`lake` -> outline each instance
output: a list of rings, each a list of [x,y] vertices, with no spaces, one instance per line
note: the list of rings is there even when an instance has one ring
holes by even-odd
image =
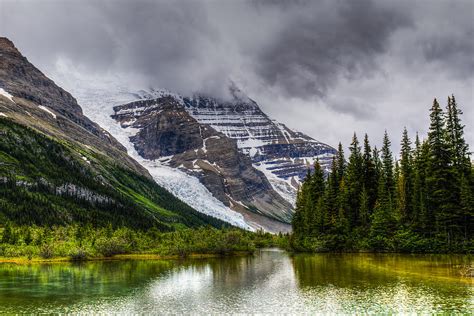
[[[292,255],[276,249],[268,249],[257,252],[254,256],[183,260],[144,260],[88,262],[79,264],[67,263],[19,265],[7,263],[0,264],[0,312],[35,313],[66,313],[70,312],[101,313],[267,313],[393,313],[420,312],[432,313],[449,312],[471,313],[474,307],[474,279],[461,277],[460,267],[473,259],[466,256],[374,254],[304,254]]]

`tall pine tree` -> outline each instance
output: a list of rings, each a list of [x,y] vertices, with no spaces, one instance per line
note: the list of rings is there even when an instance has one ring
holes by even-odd
[[[385,131],[383,139],[383,146],[381,152],[381,167],[382,167],[380,176],[379,181],[383,182],[383,186],[379,183],[379,191],[378,195],[379,199],[383,200],[385,204],[380,206],[387,208],[387,211],[391,213],[394,208],[395,180],[394,175],[394,162],[391,150],[391,143],[389,139],[387,131]],[[381,186],[384,190],[380,190]],[[381,196],[382,193],[386,196]]]
[[[407,128],[404,128],[401,145],[400,160],[400,172],[398,184],[398,208],[400,215],[401,221],[404,223],[410,223],[413,219],[412,199],[413,189],[413,166],[411,142],[408,136]]]
[[[358,139],[355,133],[354,133],[352,141],[350,148],[350,154],[344,179],[346,180],[346,185],[348,190],[349,196],[349,210],[348,219],[352,227],[357,227],[360,223],[359,213],[360,205],[360,199],[363,186],[363,162],[362,158],[361,149]]]
[[[430,126],[428,136],[428,140],[430,152],[427,171],[428,202],[427,207],[431,209],[434,214],[436,232],[438,236],[443,237],[449,246],[456,226],[456,217],[453,211],[456,207],[455,194],[453,188],[454,183],[451,152],[447,139],[448,134],[445,128],[445,118],[442,110],[436,98],[430,111]]]

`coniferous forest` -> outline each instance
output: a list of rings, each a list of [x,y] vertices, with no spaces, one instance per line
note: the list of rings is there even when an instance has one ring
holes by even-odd
[[[472,252],[474,248],[474,174],[468,146],[463,136],[462,112],[457,105],[455,97],[451,95],[444,110],[435,98],[430,111],[430,124],[427,137],[423,139],[417,134],[413,141],[405,128],[402,136],[400,153],[396,156],[391,149],[391,140],[385,131],[382,149],[372,148],[366,134],[361,144],[355,133],[349,148],[349,156],[345,157],[343,148],[340,143],[337,156],[333,159],[331,172],[326,175],[317,161],[313,172],[309,172],[298,193],[293,224],[292,248],[301,251],[348,251],[427,252]]]

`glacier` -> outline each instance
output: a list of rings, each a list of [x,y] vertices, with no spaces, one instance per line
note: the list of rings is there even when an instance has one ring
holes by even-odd
[[[93,76],[85,78],[68,71],[63,71],[52,76],[53,78],[76,97],[85,115],[98,124],[106,131],[115,137],[127,150],[128,154],[148,170],[155,181],[174,195],[201,213],[217,218],[241,228],[252,231],[256,229],[255,225],[249,225],[241,214],[232,210],[217,199],[199,181],[196,177],[191,176],[176,168],[172,168],[165,165],[166,157],[153,161],[142,158],[136,151],[129,139],[138,131],[132,128],[122,128],[118,122],[111,118],[114,106],[142,99],[144,92],[140,91],[133,93],[129,87],[120,84],[120,78],[94,78]],[[158,98],[162,93],[172,94],[164,90],[156,91],[146,92],[147,96],[151,93]]]

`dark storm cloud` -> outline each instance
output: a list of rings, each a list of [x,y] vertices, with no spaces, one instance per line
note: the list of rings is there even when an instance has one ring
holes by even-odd
[[[450,65],[447,69],[456,76],[467,78],[471,76],[474,72],[474,37],[473,22],[468,29],[459,29],[459,32],[452,36],[448,36],[445,34],[438,34],[422,42],[422,48],[424,56],[427,61],[444,63]]]
[[[316,123],[309,123],[305,131],[323,139],[344,139],[346,133],[350,137],[354,129],[370,129],[379,134],[395,123],[394,116],[411,124],[412,131],[427,125],[417,118],[426,116],[432,97],[444,98],[451,93],[459,95],[458,101],[465,102],[465,121],[474,121],[473,101],[474,45],[474,1],[401,0],[397,1],[381,0],[237,0],[233,1],[203,0],[197,1],[102,0],[0,0],[0,35],[7,35],[32,62],[53,77],[59,60],[67,59],[77,71],[87,75],[118,74],[143,88],[165,88],[185,94],[197,91],[225,97],[229,79],[236,81],[272,115],[294,126],[300,126],[309,114],[320,124],[334,124],[331,129],[319,129]],[[467,136],[473,141],[473,133],[467,129]],[[298,108],[289,112],[289,105]]]
[[[129,1],[121,0],[113,1],[1,0],[1,14],[0,31],[13,35],[15,42],[24,47],[47,68],[63,55],[89,71],[124,71],[143,76],[150,86],[160,86],[182,91],[203,90],[217,93],[237,71],[241,77],[254,77],[265,86],[276,88],[281,94],[304,99],[325,96],[340,78],[355,80],[371,76],[380,71],[379,58],[387,52],[391,44],[391,36],[398,31],[407,29],[416,34],[418,28],[428,28],[415,41],[420,47],[417,58],[449,65],[451,72],[469,76],[473,69],[473,41],[465,38],[473,38],[472,22],[465,25],[469,18],[459,19],[456,32],[450,32],[451,26],[435,29],[430,25],[417,26],[415,21],[423,11],[404,1],[397,2],[364,0],[354,1],[330,0],[308,1],[157,1],[147,0]],[[433,2],[435,9],[429,8],[426,13],[436,15],[448,6],[440,2]],[[456,11],[462,11],[466,5],[457,5]],[[407,56],[414,53],[406,49]],[[364,113],[357,109],[353,114]]]
[[[89,72],[106,71],[128,72],[144,77],[150,86],[165,86],[171,89],[177,89],[188,86],[192,88],[200,88],[192,84],[194,76],[202,80],[208,73],[199,76],[199,72],[219,71],[219,64],[213,69],[202,69],[205,49],[211,49],[219,35],[208,23],[209,18],[204,7],[197,2],[186,1],[153,1],[149,0],[129,1],[122,0],[116,1],[63,1],[47,0],[39,2],[31,1],[9,1],[2,0],[0,9],[6,13],[4,22],[0,22],[0,30],[6,29],[6,33],[12,33],[15,41],[20,47],[25,46],[26,54],[30,53],[49,69],[59,57],[66,57]],[[22,15],[25,19],[14,18]]]
[[[270,85],[277,85],[289,94],[303,96],[324,95],[328,88],[332,86],[339,75],[348,76],[356,80],[359,76],[367,76],[377,69],[376,56],[386,51],[390,35],[399,28],[412,25],[410,16],[404,11],[385,8],[371,1],[332,1],[300,2],[291,7],[285,2],[282,6],[291,16],[271,44],[259,55],[256,63],[258,72]]]

